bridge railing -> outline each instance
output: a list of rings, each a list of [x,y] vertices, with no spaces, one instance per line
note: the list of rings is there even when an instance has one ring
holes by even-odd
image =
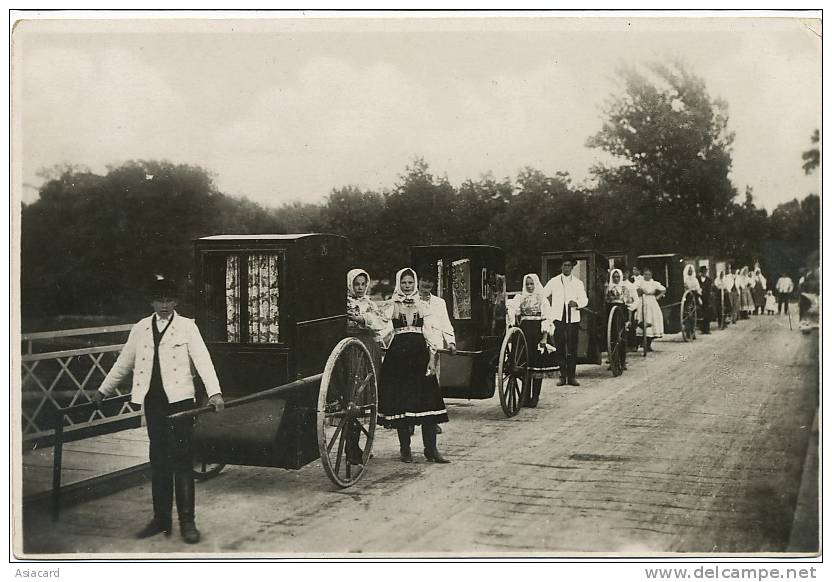
[[[71,346],[81,343],[103,343],[116,334],[124,335],[132,328],[132,324],[51,331],[23,334],[22,377],[21,393],[22,435],[25,448],[51,441],[54,435],[54,419],[58,410],[90,402],[87,392],[97,388],[115,361],[124,343],[107,343],[76,348]],[[64,415],[64,428],[69,431],[113,423],[133,420],[137,423],[142,411],[127,400],[113,413],[108,413],[98,408],[82,409],[76,414]],[[130,382],[126,382],[119,389],[118,394],[129,391]],[[49,351],[36,352],[36,343],[46,346]],[[96,336],[92,342],[84,336]]]

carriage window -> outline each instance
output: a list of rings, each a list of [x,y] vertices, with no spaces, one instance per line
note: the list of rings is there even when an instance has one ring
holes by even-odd
[[[471,290],[470,259],[462,259],[452,262],[452,279],[453,301],[453,319],[471,319]]]
[[[240,342],[240,286],[239,257],[235,255],[228,255],[211,253],[205,256],[204,271],[204,288],[202,292],[204,313],[203,324],[206,341]]]
[[[243,255],[210,254],[205,261],[204,322],[206,340],[233,343],[279,343],[279,272],[280,256],[275,254]]]
[[[248,334],[250,343],[266,343],[279,341],[279,272],[278,265],[279,257],[275,255],[250,255],[247,262],[248,280]]]

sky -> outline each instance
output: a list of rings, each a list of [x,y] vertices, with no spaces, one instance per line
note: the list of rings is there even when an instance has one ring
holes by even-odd
[[[26,202],[37,200],[38,170],[65,163],[83,165],[98,173],[131,159],[159,159],[202,166],[212,172],[220,191],[271,206],[298,200],[318,203],[334,188],[350,185],[377,190],[390,189],[416,156],[424,158],[435,175],[446,176],[454,185],[490,173],[497,178],[514,177],[527,165],[548,173],[567,171],[578,184],[590,179],[590,167],[609,158],[584,144],[601,128],[605,101],[622,92],[618,68],[678,59],[704,80],[710,95],[728,103],[729,127],[735,134],[731,179],[740,192],[751,186],[758,204],[772,210],[779,203],[820,191],[820,175],[804,176],[801,153],[810,147],[810,135],[821,123],[821,22],[791,18],[569,18],[527,13],[524,17],[487,17],[481,13],[452,18],[298,18],[182,20],[32,20],[18,24],[13,35],[13,191]]]

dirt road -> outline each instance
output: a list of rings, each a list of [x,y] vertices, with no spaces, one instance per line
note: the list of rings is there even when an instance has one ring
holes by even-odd
[[[197,485],[197,515],[204,542],[188,547],[177,536],[135,540],[131,535],[149,519],[150,493],[146,485],[66,509],[59,524],[53,527],[44,515],[26,516],[25,539],[27,552],[206,552],[270,555],[353,552],[367,554],[515,553],[524,555],[589,552],[733,552],[786,552],[805,454],[818,398],[818,332],[808,336],[789,331],[786,319],[760,316],[688,343],[673,335],[655,344],[656,352],[647,358],[630,357],[630,370],[616,379],[600,366],[580,366],[581,388],[559,388],[547,380],[540,406],[507,420],[496,401],[448,401],[451,420],[440,437],[440,447],[453,462],[445,466],[426,463],[420,454],[411,466],[398,462],[395,432],[378,430],[374,458],[363,481],[350,490],[335,491],[316,462],[297,472],[230,466],[217,478]]]

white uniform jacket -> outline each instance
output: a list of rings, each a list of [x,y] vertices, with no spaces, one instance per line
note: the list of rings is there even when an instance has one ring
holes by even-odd
[[[170,403],[195,398],[195,388],[193,378],[194,368],[202,379],[209,397],[221,393],[219,382],[207,348],[194,321],[174,313],[173,318],[160,343],[159,350],[159,361],[163,387]],[[112,395],[119,384],[129,373],[133,372],[131,400],[133,404],[143,404],[145,396],[149,390],[153,363],[154,347],[152,327],[153,315],[141,320],[131,329],[128,339],[115,363],[98,390],[106,396]]]
[[[427,341],[436,349],[447,348],[451,343],[456,344],[455,335],[453,327],[448,314],[446,303],[442,298],[431,294],[427,301],[419,297],[421,304],[426,306],[432,316],[430,323],[426,322],[424,332]]]
[[[568,277],[561,274],[549,280],[544,289],[544,297],[551,297],[552,315],[555,321],[565,321],[564,314],[564,305],[573,300],[577,303],[577,307],[570,308],[571,312],[571,322],[576,323],[581,321],[580,309],[588,306],[588,298],[586,294],[583,282],[573,275]]]

